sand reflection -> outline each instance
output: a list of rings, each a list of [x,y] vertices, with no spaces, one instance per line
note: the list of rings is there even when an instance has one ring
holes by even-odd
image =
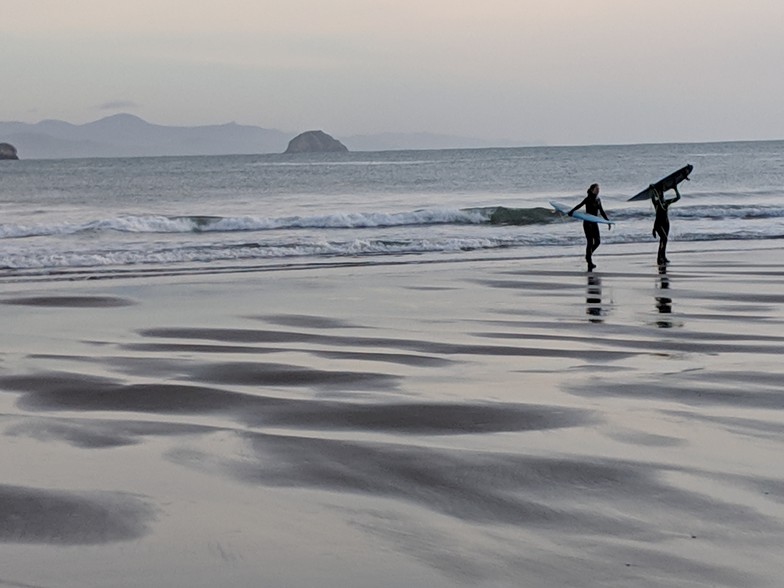
[[[672,318],[672,299],[668,296],[670,287],[670,279],[667,273],[666,265],[659,265],[659,276],[657,286],[659,293],[655,298],[655,305],[660,316],[655,324],[660,328],[672,328],[674,325]]]
[[[601,277],[589,273],[587,277],[586,298],[586,313],[589,318],[588,320],[593,323],[600,323],[604,321],[604,316],[605,312],[602,306],[602,284]]]

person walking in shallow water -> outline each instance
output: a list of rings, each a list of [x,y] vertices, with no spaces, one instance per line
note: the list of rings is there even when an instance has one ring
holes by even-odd
[[[668,200],[664,199],[663,193],[661,193],[651,185],[651,198],[655,211],[655,219],[652,234],[654,238],[658,235],[659,239],[659,243],[657,259],[657,264],[662,265],[670,262],[666,257],[666,249],[668,241],[668,236],[670,227],[668,215],[668,210],[669,206],[681,198],[681,197],[676,185],[674,189],[677,197]]]
[[[586,213],[596,216],[601,215],[605,220],[609,221],[598,196],[599,192],[599,185],[595,183],[588,188],[586,197],[576,206],[568,212],[569,217],[577,210],[585,205]],[[600,233],[598,223],[587,221],[583,221],[583,228],[586,239],[586,254],[585,258],[588,265],[588,272],[597,267],[592,261],[592,254],[599,246],[601,242]]]

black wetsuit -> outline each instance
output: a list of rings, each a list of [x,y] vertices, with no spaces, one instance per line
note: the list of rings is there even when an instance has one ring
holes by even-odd
[[[670,205],[680,199],[680,195],[676,188],[676,197],[667,201],[654,189],[651,197],[656,214],[652,233],[654,237],[658,236],[660,240],[658,249],[657,262],[660,264],[667,263],[666,253],[666,249],[670,227],[668,215],[668,209]]]
[[[601,243],[600,232],[597,222],[583,221],[583,228],[586,239],[586,254],[585,258],[590,268],[595,267],[592,261],[592,253],[598,248]],[[588,194],[583,201],[572,209],[569,214],[584,206],[587,214],[597,216],[601,215],[605,220],[609,220],[605,212],[602,207],[600,197]]]

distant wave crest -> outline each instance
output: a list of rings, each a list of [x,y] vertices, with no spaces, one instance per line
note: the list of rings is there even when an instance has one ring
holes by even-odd
[[[238,216],[232,217],[197,215],[168,216],[156,215],[124,215],[111,218],[80,222],[33,225],[0,225],[0,238],[17,238],[41,236],[75,234],[85,232],[160,233],[241,232],[287,229],[340,229],[440,225],[510,224],[521,225],[551,222],[554,218],[552,211],[544,208],[527,208],[486,207],[482,208],[453,209],[439,208],[399,212],[338,212],[326,215],[275,217]]]
[[[6,239],[73,234],[93,232],[147,233],[152,234],[217,233],[247,232],[292,229],[353,229],[436,225],[544,225],[560,219],[551,209],[541,207],[517,208],[494,206],[458,209],[438,208],[398,212],[340,212],[324,215],[278,217],[186,215],[171,216],[153,215],[123,215],[111,218],[85,221],[34,225],[0,224],[0,239]],[[773,219],[784,218],[784,206],[740,205],[710,206],[674,206],[670,212],[672,218],[715,220],[748,219]],[[634,207],[614,208],[606,207],[608,213],[615,221],[647,219],[653,214],[649,207]]]

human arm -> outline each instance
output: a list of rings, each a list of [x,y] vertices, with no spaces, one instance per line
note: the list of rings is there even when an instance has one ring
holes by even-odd
[[[658,191],[652,183],[649,188],[652,203],[655,209],[661,208],[663,204],[663,194]]]
[[[600,200],[598,200],[597,204],[598,210],[600,214],[603,218],[609,222],[610,222],[608,217],[605,211],[604,210]],[[610,226],[612,225],[607,225]]]
[[[584,198],[582,201],[568,212],[568,216],[572,216],[574,212],[586,204],[587,198]]]
[[[668,206],[680,200],[681,196],[678,190],[677,185],[676,187],[675,185],[674,190],[676,194],[676,197],[672,199],[665,201]]]

